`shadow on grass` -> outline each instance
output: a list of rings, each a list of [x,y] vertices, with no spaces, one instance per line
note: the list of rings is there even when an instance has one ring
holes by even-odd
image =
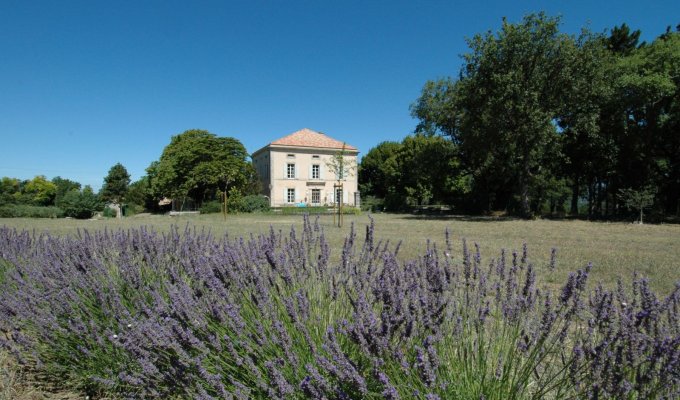
[[[420,220],[453,221],[476,222],[494,222],[517,221],[521,221],[521,218],[512,216],[495,216],[473,215],[461,215],[439,214],[393,214],[394,217],[398,219],[413,220]]]

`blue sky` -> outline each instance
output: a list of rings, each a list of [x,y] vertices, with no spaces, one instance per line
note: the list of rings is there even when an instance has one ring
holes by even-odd
[[[516,1],[461,2],[447,1],[114,1],[60,1],[0,0],[0,175],[29,179],[36,175],[60,176],[99,188],[110,167],[120,161],[137,180],[151,162],[158,159],[172,136],[191,128],[205,129],[217,135],[237,137],[251,153],[270,142],[306,126],[358,147],[363,154],[383,140],[400,140],[413,131],[417,121],[411,118],[409,109],[427,80],[456,75],[462,63],[459,56],[467,51],[465,37],[499,28],[503,16],[516,23],[527,13],[542,11],[563,17],[562,32],[578,33],[584,25],[598,33],[625,22],[649,40],[679,22],[677,1],[568,1],[562,2]]]

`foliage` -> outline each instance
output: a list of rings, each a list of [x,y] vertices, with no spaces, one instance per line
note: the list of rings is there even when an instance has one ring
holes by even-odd
[[[13,204],[17,202],[17,197],[20,193],[21,187],[22,185],[20,180],[15,178],[5,177],[0,178],[0,205]]]
[[[126,168],[121,164],[117,162],[109,171],[107,175],[104,179],[104,183],[101,190],[100,195],[101,199],[115,204],[122,204],[128,191],[128,189],[130,182],[130,176]]]
[[[46,177],[41,175],[35,177],[24,185],[23,192],[28,195],[33,205],[43,206],[52,205],[57,193],[57,186],[45,178]]]
[[[238,212],[250,213],[255,212],[268,212],[270,208],[269,200],[265,197],[260,195],[249,195],[240,197],[237,201],[231,201],[231,208]]]
[[[630,289],[621,282],[613,292],[600,286],[587,290],[590,265],[570,275],[556,293],[541,287],[525,246],[520,253],[502,251],[495,260],[483,260],[476,244],[473,251],[463,240],[461,253],[454,255],[448,234],[441,249],[429,243],[416,260],[398,260],[396,248],[376,241],[371,223],[361,244],[352,230],[339,254],[333,256],[321,226],[306,219],[302,232],[272,232],[248,239],[212,236],[206,231],[176,230],[164,235],[144,228],[117,231],[87,232],[68,240],[0,227],[0,255],[9,264],[0,291],[2,345],[20,356],[19,360],[58,382],[99,397],[266,398],[474,398],[498,399],[577,398],[674,398],[680,394],[680,381],[675,364],[680,356],[679,287],[663,300],[652,293],[645,278],[636,277]]]
[[[358,171],[359,189],[362,195],[372,195],[384,199],[388,194],[388,189],[390,181],[394,181],[394,175],[397,174],[397,165],[398,153],[401,148],[400,142],[385,141],[370,149],[362,158]]]
[[[633,209],[639,211],[640,218],[639,223],[643,225],[643,216],[644,210],[652,206],[654,202],[655,193],[653,187],[646,187],[640,190],[635,190],[631,188],[623,189],[619,189],[619,197],[623,204],[629,209]]]
[[[64,178],[58,177],[53,178],[51,182],[55,185],[57,189],[54,202],[57,206],[63,196],[72,191],[81,191],[81,184],[72,180]]]
[[[450,175],[469,178],[470,190],[462,194],[470,211],[506,210],[525,216],[538,212],[564,194],[563,189],[568,187],[571,193],[571,212],[577,215],[580,202],[587,202],[587,216],[622,216],[622,205],[617,194],[620,188],[641,187],[651,182],[656,191],[656,208],[667,213],[680,213],[680,140],[676,134],[680,126],[680,107],[678,103],[680,84],[680,32],[667,31],[649,44],[638,44],[640,31],[631,29],[625,24],[613,28],[608,37],[584,31],[579,37],[559,33],[559,19],[540,14],[530,14],[515,25],[504,20],[500,31],[476,35],[468,41],[470,52],[463,56],[464,64],[457,79],[446,78],[426,83],[420,96],[411,108],[412,115],[419,120],[416,133],[446,136],[456,145],[461,167]],[[410,186],[412,193],[427,192],[428,186]],[[549,192],[560,192],[560,196],[544,196]]]
[[[237,190],[233,190],[229,193],[227,208],[228,206],[228,213],[241,213],[268,212],[270,209],[269,201],[266,197],[259,195],[252,195],[242,196]],[[204,202],[200,209],[200,214],[221,213],[223,210],[223,202],[215,200],[215,201]]]
[[[72,190],[63,195],[57,204],[64,212],[64,216],[80,219],[87,219],[92,217],[96,211],[99,211],[103,209],[103,205],[99,197],[95,194],[90,186],[87,184],[83,190]]]
[[[130,184],[125,198],[128,205],[134,205],[138,209],[143,210],[154,211],[158,211],[158,200],[155,199],[151,185],[150,180],[148,176],[143,176],[141,179]]]
[[[302,215],[306,214],[310,215],[329,214],[337,214],[337,210],[331,207],[317,206],[295,207],[288,206],[286,207],[282,207],[275,209],[279,212],[284,215]],[[343,214],[350,215],[356,215],[360,214],[360,209],[355,207],[343,206],[341,210]]]
[[[372,149],[363,157],[359,170],[362,194],[383,199],[386,209],[393,211],[424,204],[452,204],[461,200],[461,195],[469,191],[469,176],[462,171],[456,144],[440,136],[428,136],[421,133],[404,138],[401,142],[384,142]]]
[[[357,168],[357,166],[354,158],[347,158],[346,146],[344,142],[342,149],[332,155],[327,162],[327,167],[333,174],[338,182],[346,180],[350,177],[353,176]]]
[[[206,130],[190,130],[172,137],[170,144],[165,147],[159,161],[151,165],[147,170],[153,193],[159,198],[166,197],[170,198],[187,196],[192,198],[200,204],[210,195],[217,192],[237,188],[248,194],[253,193],[257,188],[257,175],[251,164],[247,162],[248,154],[241,142],[234,138],[228,137],[218,137]]]
[[[221,201],[214,200],[212,201],[208,201],[203,203],[199,209],[200,213],[203,214],[208,214],[221,213],[223,210],[223,202]]]
[[[9,204],[0,206],[0,218],[58,218],[64,216],[64,212],[61,208],[53,206],[35,206],[23,204]]]

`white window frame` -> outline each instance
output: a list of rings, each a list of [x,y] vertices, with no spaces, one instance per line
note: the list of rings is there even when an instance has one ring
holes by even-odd
[[[321,165],[319,164],[313,164],[312,167],[311,171],[312,171],[311,175],[311,179],[320,180],[321,178]]]
[[[286,191],[286,196],[285,201],[287,204],[291,204],[295,203],[295,188],[287,188]]]
[[[311,189],[311,204],[321,204],[321,189]],[[315,198],[315,193],[318,195],[316,199]]]
[[[287,163],[286,172],[286,178],[289,179],[295,179],[296,177],[296,170],[295,163]]]

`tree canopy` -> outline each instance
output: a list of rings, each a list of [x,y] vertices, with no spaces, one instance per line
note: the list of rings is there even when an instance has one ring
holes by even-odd
[[[127,193],[130,182],[130,175],[125,167],[121,164],[117,162],[109,171],[107,175],[104,179],[104,183],[102,187],[100,195],[103,201],[110,201],[116,204],[121,204],[123,201]]]
[[[503,22],[499,31],[476,35],[468,41],[470,51],[463,55],[463,67],[456,77],[426,82],[419,98],[411,107],[412,115],[419,120],[416,132],[425,135],[443,135],[457,146],[455,151],[461,162],[457,173],[470,177],[470,191],[465,196],[469,211],[505,210],[526,216],[539,212],[549,203],[551,210],[563,207],[571,192],[571,213],[578,214],[585,203],[588,216],[622,215],[627,210],[617,194],[620,189],[640,190],[649,185],[655,187],[655,212],[680,214],[680,117],[680,34],[669,29],[652,42],[639,44],[640,32],[623,24],[611,29],[609,36],[593,34],[585,30],[578,36],[560,33],[560,19],[540,13],[528,15],[519,23]]]
[[[159,161],[153,163],[147,170],[153,192],[159,197],[175,198],[188,196],[199,203],[214,196],[215,192],[238,188],[243,193],[250,193],[254,191],[257,179],[255,170],[248,161],[249,156],[245,148],[239,140],[229,137],[219,137],[207,131],[194,129],[172,137],[170,143],[164,149]]]

